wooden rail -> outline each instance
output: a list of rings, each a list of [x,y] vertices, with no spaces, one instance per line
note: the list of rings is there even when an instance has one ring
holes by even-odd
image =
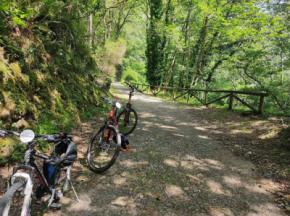
[[[132,82],[130,82],[130,85],[134,86],[137,90],[143,93],[152,93],[155,97],[162,92],[171,94],[173,100],[177,100],[177,99],[182,97],[187,98],[187,102],[189,102],[190,98],[194,97],[197,101],[203,105],[208,106],[219,101],[223,100],[227,98],[228,100],[228,109],[232,111],[235,100],[239,102],[250,109],[256,114],[262,114],[264,105],[265,97],[268,96],[268,93],[263,91],[249,91],[227,90],[216,90],[204,89],[184,88],[180,88],[161,86],[154,86]],[[241,95],[252,96],[259,97],[258,104],[253,105],[248,103],[248,102],[241,98]],[[218,97],[209,101],[208,100],[208,93],[217,93],[222,95]]]

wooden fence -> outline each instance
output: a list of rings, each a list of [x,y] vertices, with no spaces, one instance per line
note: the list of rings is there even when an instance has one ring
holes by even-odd
[[[208,106],[212,104],[227,98],[228,100],[228,109],[231,110],[233,109],[234,101],[235,100],[239,101],[242,104],[247,107],[256,114],[262,114],[264,105],[265,97],[268,96],[268,93],[263,91],[247,91],[225,90],[196,89],[192,88],[179,88],[160,86],[153,86],[132,82],[130,82],[130,85],[134,86],[137,90],[143,93],[150,93],[156,96],[161,93],[170,93],[173,100],[177,100],[177,99],[182,97],[187,98],[187,102],[189,102],[189,99],[193,97],[200,103],[203,105]],[[240,97],[242,96],[250,96],[259,97],[258,104],[255,103],[254,105],[250,104]],[[209,101],[208,97],[210,93],[220,94],[220,96]]]

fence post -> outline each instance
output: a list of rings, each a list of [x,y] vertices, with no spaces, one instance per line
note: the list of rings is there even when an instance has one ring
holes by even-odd
[[[265,96],[264,95],[260,95],[260,101],[259,105],[258,114],[262,114],[263,112],[264,102],[264,98]]]
[[[204,103],[207,107],[208,97],[208,91],[205,91],[204,94]]]
[[[233,92],[231,92],[229,98],[229,105],[228,109],[231,110],[233,109],[233,101],[234,97],[232,96],[234,96]]]

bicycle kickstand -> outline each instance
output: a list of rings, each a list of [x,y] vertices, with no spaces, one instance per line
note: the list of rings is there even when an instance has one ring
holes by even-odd
[[[72,181],[69,179],[69,182],[71,186],[75,196],[78,202],[80,202],[80,200],[73,185]]]

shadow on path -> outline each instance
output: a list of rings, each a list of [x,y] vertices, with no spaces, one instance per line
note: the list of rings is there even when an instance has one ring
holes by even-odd
[[[257,177],[253,164],[237,157],[223,148],[208,129],[200,126],[199,121],[193,118],[203,112],[203,109],[191,108],[178,104],[164,101],[160,99],[136,93],[133,99],[133,105],[139,115],[139,123],[137,129],[130,137],[130,144],[136,151],[121,154],[116,164],[104,175],[97,175],[87,171],[80,164],[76,176],[78,182],[76,186],[81,199],[80,203],[64,198],[65,208],[62,215],[149,215],[153,216],[174,215],[178,216],[185,215],[206,215],[215,216],[224,215],[228,216],[237,215],[251,216],[256,215],[266,216],[285,215],[280,209],[275,206],[271,192],[276,186],[272,181]],[[113,85],[119,92],[116,96],[126,98],[129,90],[118,84]]]

